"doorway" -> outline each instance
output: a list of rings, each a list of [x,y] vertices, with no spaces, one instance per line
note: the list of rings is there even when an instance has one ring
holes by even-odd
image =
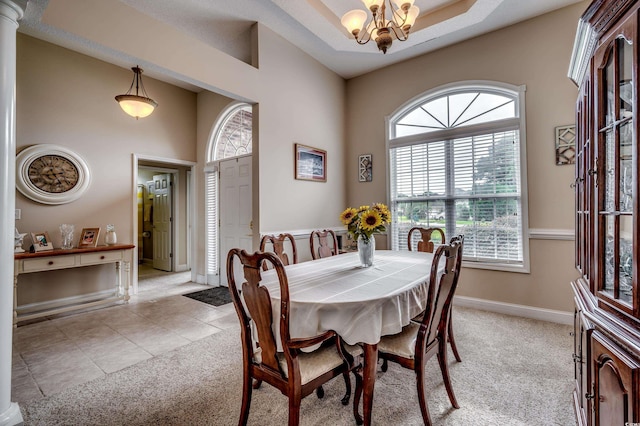
[[[195,273],[192,269],[192,210],[192,185],[191,178],[195,163],[166,159],[161,159],[134,155],[135,178],[137,191],[136,198],[134,229],[137,245],[132,287],[133,294],[137,294],[139,278],[171,274],[181,274],[185,277],[185,272],[189,272],[189,277],[195,282]]]

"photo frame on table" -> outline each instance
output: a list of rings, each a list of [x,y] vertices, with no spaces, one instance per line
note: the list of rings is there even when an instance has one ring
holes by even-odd
[[[97,245],[100,232],[100,228],[83,228],[80,237],[78,244],[78,248],[87,248],[96,247]]]
[[[31,232],[30,235],[32,240],[33,248],[33,252],[40,252],[44,251],[53,250],[53,243],[48,234],[45,230],[44,232]]]
[[[327,178],[326,174],[327,166],[326,168],[327,155],[327,151],[299,144],[295,144],[295,179],[302,180],[306,180],[320,182],[326,182]]]

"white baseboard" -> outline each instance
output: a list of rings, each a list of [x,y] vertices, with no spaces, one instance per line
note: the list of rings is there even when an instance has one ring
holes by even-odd
[[[27,313],[45,311],[67,306],[80,305],[88,302],[111,298],[114,297],[116,291],[115,288],[108,289],[86,294],[39,302],[21,305],[16,307],[16,311],[19,313]]]
[[[24,424],[20,409],[17,403],[12,402],[6,411],[0,414],[0,426],[16,426]]]
[[[568,312],[560,311],[506,303],[462,296],[455,296],[453,302],[455,306],[467,307],[477,309],[539,320],[568,325],[573,324],[573,312]]]
[[[180,264],[175,266],[175,272],[184,272],[190,270],[190,269],[187,264]]]

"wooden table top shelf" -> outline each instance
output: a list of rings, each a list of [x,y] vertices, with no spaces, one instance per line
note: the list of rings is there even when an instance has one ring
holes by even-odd
[[[117,244],[115,245],[104,245],[87,248],[75,248],[69,249],[55,248],[52,250],[37,252],[33,252],[14,253],[14,260],[53,256],[58,256],[71,254],[88,253],[105,251],[124,250],[135,248],[135,245],[129,244]]]

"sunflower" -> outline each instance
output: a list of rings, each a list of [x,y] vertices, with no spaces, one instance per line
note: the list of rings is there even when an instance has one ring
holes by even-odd
[[[377,203],[372,206],[372,210],[373,209],[377,210],[380,214],[383,223],[384,221],[385,223],[390,221],[390,212],[387,207],[387,206],[381,203]]]
[[[367,231],[374,231],[384,223],[379,212],[375,209],[371,209],[364,212],[360,218],[361,224],[362,229],[366,232]]]
[[[391,219],[391,214],[387,206],[382,203],[376,203],[369,205],[362,205],[357,208],[350,207],[343,211],[340,216],[341,221],[346,227],[348,233],[354,240],[362,236],[366,240],[370,239],[374,233],[381,233],[386,232],[386,224],[390,223]]]
[[[356,209],[352,208],[348,208],[342,212],[340,216],[340,218],[341,222],[345,225],[349,225],[354,218],[357,214],[358,212]]]

